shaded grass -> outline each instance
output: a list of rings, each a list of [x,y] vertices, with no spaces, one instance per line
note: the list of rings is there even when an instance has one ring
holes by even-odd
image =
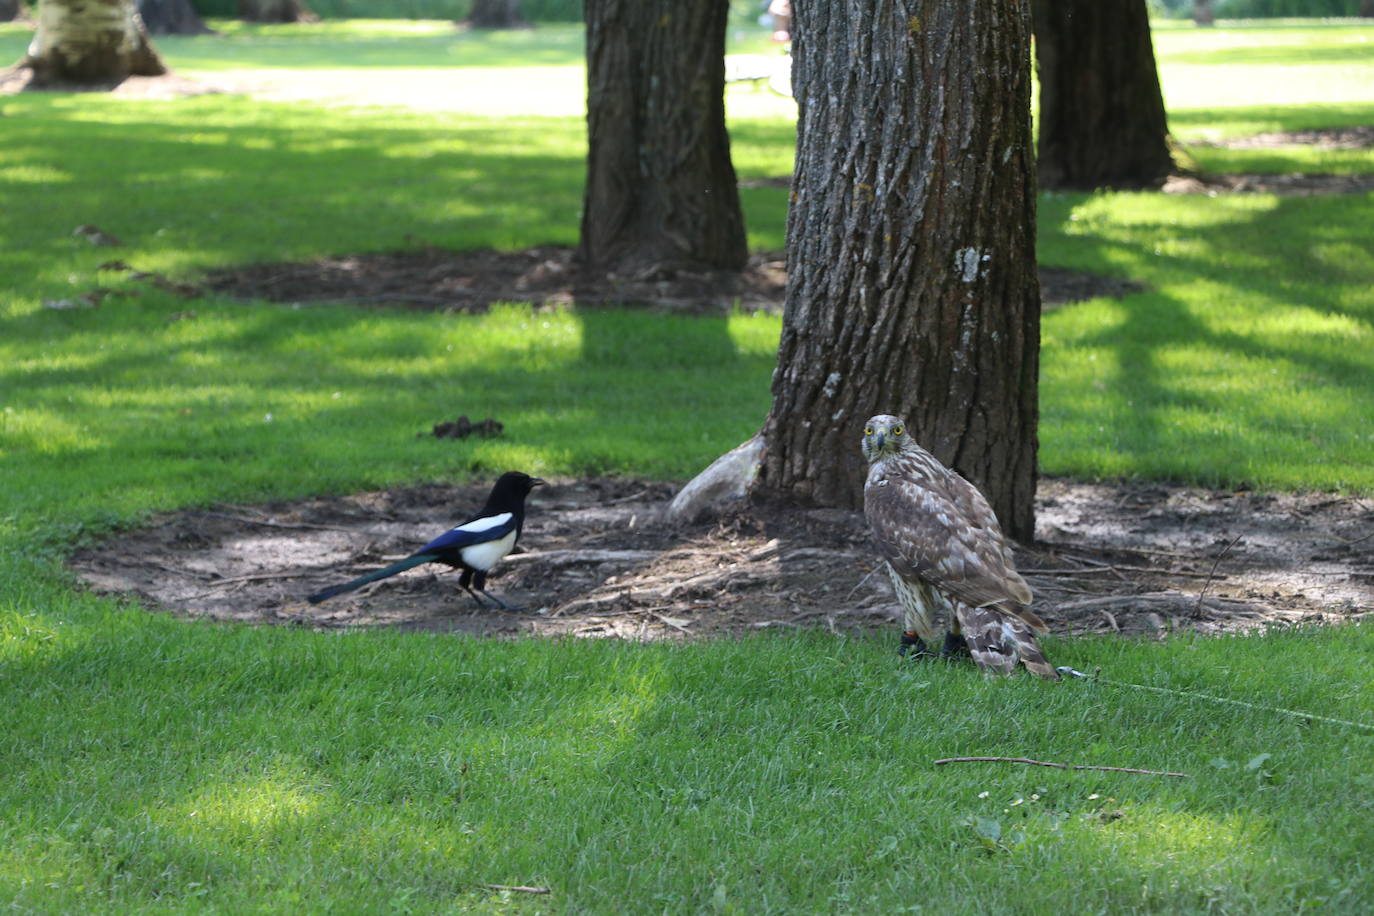
[[[0,342],[0,384],[21,397],[7,404],[0,428],[5,463],[26,485],[8,496],[9,511],[40,519],[57,508],[65,518],[110,519],[147,509],[273,493],[296,496],[325,489],[449,478],[509,467],[560,474],[682,476],[690,466],[682,457],[707,451],[767,410],[767,391],[750,383],[770,371],[777,334],[775,320],[758,315],[696,320],[622,311],[534,312],[527,306],[510,306],[476,317],[318,309],[198,305],[195,317],[169,322],[168,310],[182,305],[153,297],[144,302],[121,300],[99,312],[64,315],[42,312],[8,323],[18,337],[49,340],[41,353],[25,354]],[[509,433],[500,439],[448,442],[421,435],[435,423],[461,414],[501,419]],[[73,474],[87,485],[72,491]]]
[[[1336,486],[1367,493],[1374,484],[1367,456],[1374,447],[1374,392],[1365,384],[1374,368],[1374,257],[1350,235],[1374,217],[1374,194],[1326,198],[1280,198],[1258,194],[1211,199],[1139,194],[1049,196],[1042,202],[1042,219],[1058,228],[1041,236],[1041,258],[1049,262],[1130,277],[1151,284],[1153,291],[1116,302],[1101,300],[1048,314],[1043,322],[1041,464],[1053,473],[1176,478],[1210,484],[1301,488]]]
[[[1200,701],[1090,685],[986,680],[961,667],[895,667],[889,642],[808,636],[646,647],[613,642],[493,642],[378,632],[345,636],[196,625],[89,606],[91,598],[30,594],[44,609],[6,617],[0,649],[17,702],[0,711],[8,742],[0,760],[13,777],[0,786],[3,893],[22,909],[147,911],[212,903],[216,908],[315,909],[442,911],[457,905],[547,907],[528,898],[502,901],[479,883],[548,885],[555,910],[783,912],[932,906],[943,912],[1045,912],[1069,905],[1116,912],[1289,911],[1318,905],[1350,913],[1371,902],[1364,848],[1373,840],[1363,761],[1373,737],[1255,711],[1217,711]],[[1374,632],[1360,628],[1247,639],[1180,639],[1162,647],[1099,639],[1050,644],[1057,657],[1073,664],[1105,663],[1113,676],[1342,714],[1374,703],[1361,669]],[[1044,759],[1184,770],[1189,780],[974,764],[933,768],[939,755],[1028,754]]]

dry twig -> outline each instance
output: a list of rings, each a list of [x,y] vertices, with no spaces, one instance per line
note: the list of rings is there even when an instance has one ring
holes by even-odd
[[[1241,538],[1241,535],[1237,535],[1218,555],[1213,564],[1201,591],[1200,591],[1194,611],[1195,616],[1200,615],[1202,610],[1203,600],[1212,582],[1217,568],[1222,559]]]
[[[1107,771],[1185,778],[1189,778],[1189,774],[1178,772],[1158,771],[1143,769],[1110,766],[1076,765],[1035,760],[1027,758],[986,756],[972,756],[970,757],[955,757],[938,759],[933,762],[937,765],[959,762],[1004,762],[1043,766],[1065,769]]]
[[[486,889],[501,891],[507,891],[534,894],[551,894],[551,889],[546,887],[532,886],[517,886],[494,884],[483,883],[478,885]]]

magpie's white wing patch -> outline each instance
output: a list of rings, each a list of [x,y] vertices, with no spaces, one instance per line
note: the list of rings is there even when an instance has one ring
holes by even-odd
[[[505,512],[493,516],[481,517],[454,527],[452,532],[460,532],[483,533],[509,524],[513,518],[513,513]]]
[[[489,542],[500,542],[508,540],[511,546],[514,542],[516,531],[514,515],[508,512],[471,520],[453,528],[433,540],[420,549],[417,553],[433,553],[445,551],[463,551],[465,556],[468,549]],[[509,545],[499,554],[503,557],[510,550]]]

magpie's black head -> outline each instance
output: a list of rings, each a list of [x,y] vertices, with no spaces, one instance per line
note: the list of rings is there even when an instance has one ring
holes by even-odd
[[[544,484],[545,480],[517,471],[507,471],[497,481],[492,492],[492,498],[505,497],[523,501],[524,497],[534,488]]]

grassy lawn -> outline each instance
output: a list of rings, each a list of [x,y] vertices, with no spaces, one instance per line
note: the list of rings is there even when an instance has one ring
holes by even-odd
[[[894,666],[892,639],[803,634],[663,647],[587,641],[497,642],[383,632],[332,634],[189,623],[74,589],[64,553],[157,510],[525,470],[547,474],[685,477],[751,433],[764,416],[779,322],[759,314],[688,320],[613,310],[536,311],[517,302],[480,316],[181,300],[98,268],[111,257],[180,278],[220,265],[423,246],[512,248],[576,240],[584,148],[579,30],[566,26],[498,36],[457,35],[440,23],[332,23],[310,29],[222,24],[225,37],[159,41],[171,64],[184,73],[432,70],[463,103],[448,111],[274,103],[223,95],[164,102],[63,95],[0,97],[0,774],[0,906],[19,912],[1052,912],[1366,912],[1374,908],[1373,732],[1091,683],[992,682],[961,668]],[[1374,194],[1308,198],[1048,195],[1041,202],[1041,260],[1144,282],[1149,292],[1058,309],[1044,319],[1042,465],[1050,473],[1374,494]],[[1155,37],[1173,128],[1187,142],[1271,130],[1374,124],[1374,24],[1163,28]],[[1373,628],[1362,626],[1234,639],[1049,640],[1052,659],[1114,678],[1374,723]],[[790,170],[791,102],[742,85],[729,90],[736,164],[746,179]],[[1374,152],[1196,148],[1204,167],[1232,171],[1374,172]],[[965,753],[1185,771],[1189,779],[931,761]],[[782,246],[785,191],[744,190],[752,247]],[[441,443],[415,434],[459,413],[505,421],[502,440]],[[123,291],[92,311],[43,308],[100,284]],[[93,222],[128,244],[100,250],[70,235]],[[0,58],[18,58],[28,33],[0,25]],[[550,896],[486,889],[482,884],[547,886]]]

